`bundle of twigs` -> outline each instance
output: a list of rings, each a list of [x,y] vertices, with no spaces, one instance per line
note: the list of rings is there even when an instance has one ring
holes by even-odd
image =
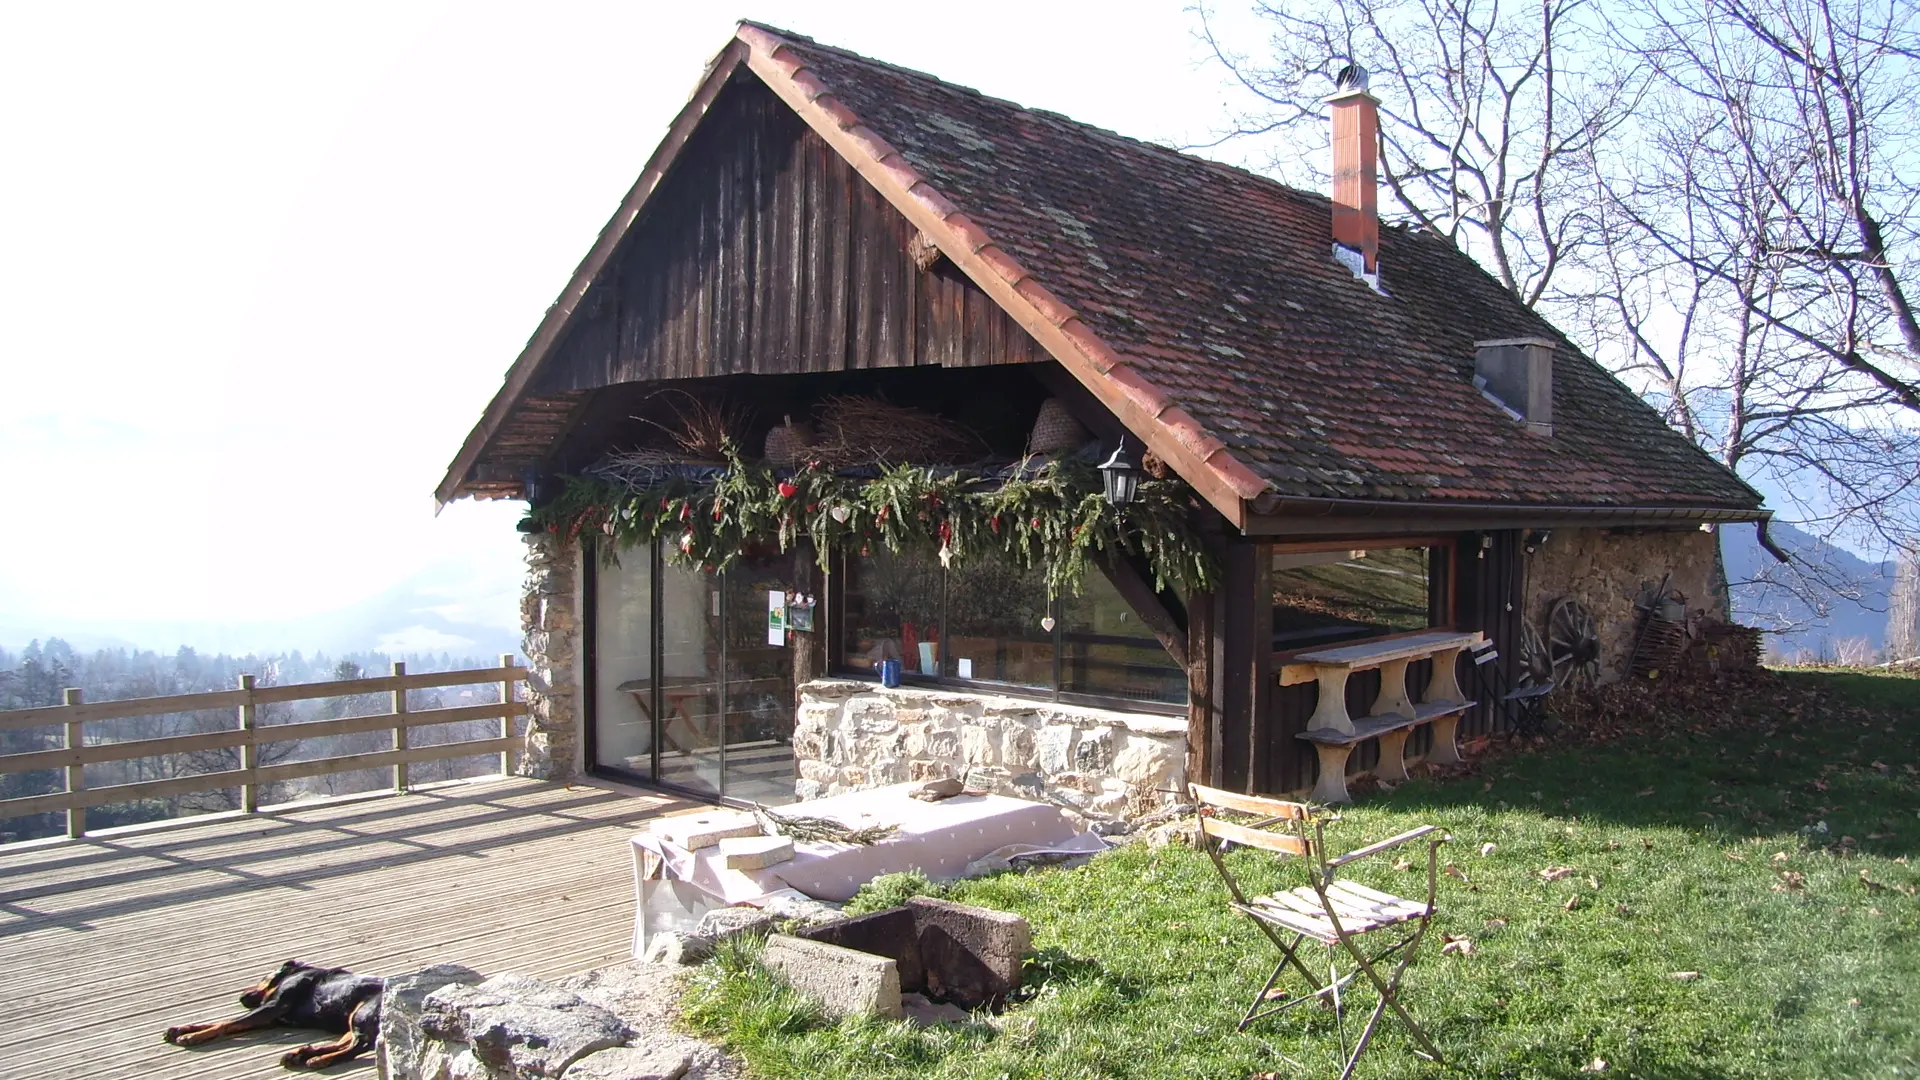
[[[672,422],[661,422],[645,417],[634,417],[661,430],[682,450],[688,459],[718,463],[725,459],[725,446],[730,442],[737,443],[753,418],[750,411],[736,405],[695,396],[685,391],[671,390],[660,393],[674,395],[671,406],[674,416]]]
[[[771,835],[785,836],[798,842],[834,842],[865,846],[869,846],[893,836],[898,830],[898,825],[871,826],[855,829],[833,819],[816,816],[779,814],[765,807],[757,807],[753,810],[764,831]]]
[[[633,491],[645,491],[656,487],[679,472],[686,463],[685,455],[659,449],[642,449],[638,450],[610,453],[584,471],[589,475],[600,477],[622,485]]]
[[[895,405],[880,398],[842,395],[826,398],[818,407],[819,421],[817,439],[807,455],[830,468],[861,464],[953,464],[978,460],[990,451],[978,434],[957,423],[921,409]]]

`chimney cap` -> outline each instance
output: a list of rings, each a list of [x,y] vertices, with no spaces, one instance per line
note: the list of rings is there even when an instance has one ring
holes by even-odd
[[[1369,84],[1369,76],[1365,67],[1356,62],[1351,62],[1340,68],[1335,77],[1336,92],[1344,92],[1353,90],[1366,91]]]

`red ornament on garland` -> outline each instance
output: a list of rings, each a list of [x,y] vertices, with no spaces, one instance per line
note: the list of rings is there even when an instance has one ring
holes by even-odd
[[[796,484],[784,481],[779,484],[777,489],[782,498],[792,499],[797,494],[799,490]]]

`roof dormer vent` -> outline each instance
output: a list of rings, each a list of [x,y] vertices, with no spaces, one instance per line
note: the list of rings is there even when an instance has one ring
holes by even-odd
[[[1515,338],[1477,342],[1473,384],[1486,396],[1535,433],[1544,436],[1552,436],[1553,362],[1555,343],[1545,338]]]

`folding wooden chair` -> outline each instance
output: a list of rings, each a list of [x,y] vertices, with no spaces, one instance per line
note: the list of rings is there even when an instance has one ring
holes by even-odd
[[[1239,1023],[1241,1031],[1257,1020],[1309,1001],[1323,1001],[1335,1010],[1344,1064],[1339,1080],[1349,1079],[1384,1015],[1390,1010],[1407,1029],[1425,1057],[1440,1062],[1440,1052],[1398,1000],[1402,980],[1434,913],[1438,873],[1437,849],[1451,837],[1430,824],[1332,858],[1326,856],[1324,825],[1335,818],[1313,806],[1229,792],[1193,784],[1190,791],[1200,807],[1202,843],[1233,898],[1230,906],[1250,917],[1282,955]],[[1408,900],[1337,877],[1339,868],[1423,838],[1428,846],[1425,902]],[[1300,858],[1307,869],[1308,885],[1255,897],[1247,896],[1221,856],[1228,843]],[[1348,1052],[1342,990],[1361,975],[1375,988],[1380,999]],[[1298,955],[1302,943],[1310,937],[1328,948],[1325,983]],[[1308,984],[1309,993],[1293,997],[1273,994],[1289,966]],[[1392,943],[1369,951],[1365,937],[1385,930]],[[1253,820],[1231,821],[1227,815],[1250,815]]]

